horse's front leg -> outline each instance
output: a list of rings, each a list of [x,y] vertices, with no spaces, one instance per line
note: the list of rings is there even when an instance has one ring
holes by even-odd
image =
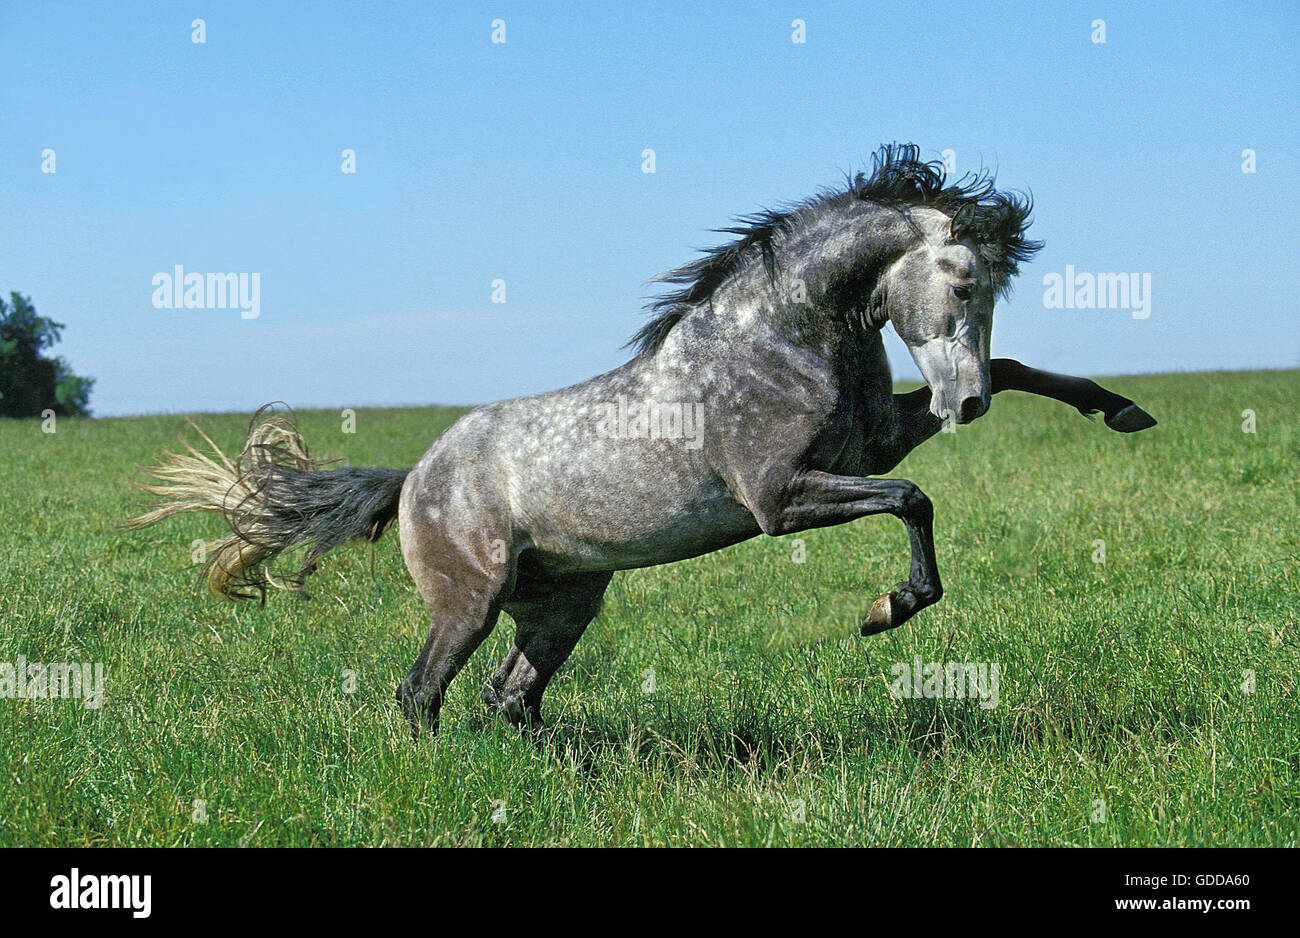
[[[991,392],[995,394],[1007,390],[1023,391],[1067,403],[1086,415],[1102,412],[1107,426],[1119,432],[1133,432],[1156,426],[1156,420],[1130,400],[1107,390],[1088,379],[1052,373],[1032,368],[1015,360],[1002,358],[990,360]],[[914,391],[893,395],[897,430],[891,442],[880,451],[879,458],[892,469],[909,452],[942,429],[944,421],[929,411],[931,396],[930,388],[924,386]]]
[[[1139,431],[1156,425],[1156,420],[1130,400],[1107,390],[1088,379],[1042,371],[1025,365],[1014,359],[993,359],[990,363],[991,391],[997,393],[1007,390],[1017,390],[1051,398],[1073,406],[1085,415],[1103,412],[1105,424],[1113,430],[1124,433]]]
[[[911,564],[909,579],[876,599],[862,623],[861,634],[870,635],[899,626],[919,610],[938,601],[942,594],[932,534],[933,508],[928,497],[912,482],[905,480],[844,476],[818,471],[803,471],[795,474],[781,491],[768,499],[755,515],[765,533],[776,535],[841,524],[865,516],[883,513],[893,514],[906,524],[911,547]]]

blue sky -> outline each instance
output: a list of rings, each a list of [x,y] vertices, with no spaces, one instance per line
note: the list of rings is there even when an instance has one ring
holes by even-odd
[[[933,159],[951,149],[958,173],[990,166],[1004,186],[1032,190],[1037,206],[1032,233],[1048,243],[995,314],[993,351],[1045,368],[1088,374],[1300,366],[1298,322],[1300,6],[1295,3],[877,4],[868,2],[367,4],[191,3],[0,3],[0,207],[0,290],[29,293],[40,313],[67,324],[58,352],[98,382],[91,402],[97,415],[249,409],[278,398],[299,407],[478,402],[564,386],[621,363],[654,275],[686,261],[735,215],[804,196],[863,165],[880,142],[914,141]],[[191,272],[258,272],[261,315],[243,320],[237,309],[155,309],[153,276],[179,265]],[[1138,320],[1126,309],[1047,309],[1043,277],[1076,271],[1151,274],[1151,316]],[[896,374],[917,374],[891,335]],[[206,43],[191,42],[194,18],[206,20]],[[506,43],[492,43],[492,20],[506,21]],[[342,173],[342,150],[356,151],[356,173]],[[792,43],[792,20],[806,22],[806,43]],[[655,174],[641,172],[644,149],[655,150]],[[1242,173],[1244,149],[1255,151],[1256,173]],[[506,282],[506,303],[491,302],[496,279]],[[1093,43],[1095,19],[1105,20],[1106,43]],[[54,150],[56,173],[41,172],[45,150]]]

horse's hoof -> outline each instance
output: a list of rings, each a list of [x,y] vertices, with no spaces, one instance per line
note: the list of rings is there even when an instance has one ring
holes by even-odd
[[[1131,403],[1112,415],[1105,417],[1105,422],[1108,427],[1119,432],[1130,433],[1150,428],[1156,425],[1157,421],[1146,412],[1135,404]]]
[[[505,715],[509,723],[515,726],[524,726],[527,718],[523,702],[518,694],[512,694],[506,698],[501,708]]]
[[[891,591],[883,594],[876,599],[865,617],[860,630],[862,636],[874,635],[892,628],[898,623],[894,623],[895,593]]]

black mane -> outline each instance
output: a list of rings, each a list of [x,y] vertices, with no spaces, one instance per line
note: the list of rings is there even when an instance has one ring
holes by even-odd
[[[767,209],[736,219],[737,225],[716,231],[740,236],[736,241],[705,250],[701,258],[654,278],[653,282],[685,285],[651,301],[647,306],[652,318],[627,342],[639,355],[656,352],[672,329],[695,305],[708,299],[757,251],[769,276],[775,276],[776,258],[773,243],[778,234],[789,232],[799,218],[818,208],[842,207],[858,200],[896,207],[923,206],[937,209],[952,217],[954,238],[974,240],[991,269],[998,292],[1004,295],[1021,262],[1030,259],[1042,246],[1042,242],[1026,238],[1033,201],[1024,194],[996,190],[993,176],[986,172],[964,176],[949,184],[941,161],[921,162],[919,147],[914,144],[885,144],[873,155],[871,176],[859,173],[841,189],[824,190],[810,199],[779,209]]]

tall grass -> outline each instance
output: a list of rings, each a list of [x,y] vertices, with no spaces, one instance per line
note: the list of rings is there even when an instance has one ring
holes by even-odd
[[[762,538],[693,561],[616,575],[604,609],[548,692],[546,732],[525,738],[485,710],[480,689],[511,643],[507,616],[452,687],[438,740],[414,745],[392,694],[425,638],[423,611],[393,538],[331,554],[311,584],[312,599],[277,594],[266,606],[218,604],[196,591],[188,568],[193,541],[219,533],[210,516],[124,537],[113,526],[136,507],[135,468],[188,432],[183,416],[60,421],[51,435],[36,421],[0,422],[0,661],[103,662],[107,697],[98,710],[74,700],[0,699],[0,845],[813,845],[1295,845],[1300,823],[1300,585],[1298,372],[1165,375],[1107,381],[1161,419],[1157,429],[1124,437],[1049,401],[1001,394],[987,418],[928,442],[897,469],[932,496],[945,599],[898,630],[863,640],[856,627],[871,598],[906,574],[905,529],[888,516],[774,540]],[[355,434],[343,434],[338,412],[299,412],[300,427],[318,455],[342,455],[355,465],[412,466],[456,410],[360,410]],[[999,665],[998,706],[967,699],[894,699],[890,666],[915,659]],[[221,446],[239,449],[248,415],[195,417]],[[1245,409],[1256,413],[1257,433],[1241,432]]]

